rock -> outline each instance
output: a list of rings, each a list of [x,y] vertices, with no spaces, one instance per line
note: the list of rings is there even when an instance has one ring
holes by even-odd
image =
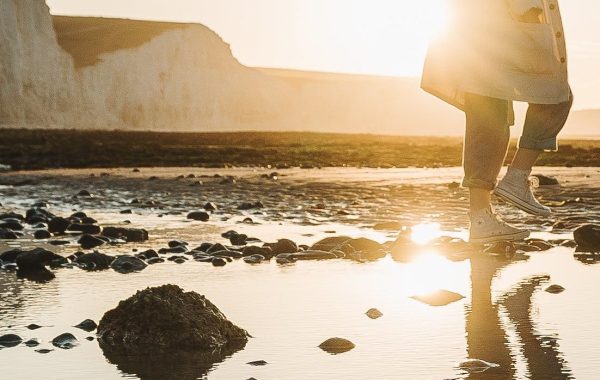
[[[36,347],[41,343],[36,339],[31,339],[25,342],[23,343],[28,347]]]
[[[206,243],[208,242],[204,243],[203,243],[199,246],[193,249],[193,251],[207,252],[213,245],[212,243]],[[224,246],[223,247],[224,249]]]
[[[17,256],[15,261],[20,271],[32,272],[33,271],[43,270],[45,266],[50,264],[52,260],[63,257],[42,248],[36,248],[30,251],[26,251],[22,252]]]
[[[268,364],[266,361],[262,360],[257,360],[259,361],[254,361],[246,363],[247,364],[253,366],[264,366]]]
[[[448,187],[448,189],[453,190],[459,189],[461,185],[459,182],[453,181],[447,185]]]
[[[53,351],[52,349],[37,349],[39,350],[34,350],[37,352],[41,354],[45,354],[49,353]]]
[[[161,353],[169,353],[173,351],[218,351],[227,347],[244,347],[250,334],[226,319],[222,312],[206,298],[194,292],[186,292],[174,285],[165,285],[157,288],[148,288],[123,301],[114,309],[107,312],[100,321],[98,328],[99,343],[104,351],[134,352],[137,354],[150,352]]]
[[[8,212],[6,213],[1,213],[0,216],[0,220],[12,219],[16,219],[24,222],[25,218],[23,215],[13,212]]]
[[[120,211],[120,214],[126,215],[130,214],[133,214],[133,211],[130,209],[124,209]]]
[[[355,348],[355,345],[350,341],[346,339],[336,337],[328,339],[319,345],[319,348],[333,355],[347,352]]]
[[[243,248],[242,252],[242,256],[244,257],[251,256],[255,255],[262,256],[266,259],[270,259],[274,256],[273,255],[271,248],[267,247],[247,246]]]
[[[215,203],[211,202],[209,202],[205,204],[203,208],[207,211],[215,211],[219,208],[218,207]]]
[[[298,248],[295,242],[292,241],[288,239],[281,239],[276,242],[276,243],[269,245],[272,250],[272,254],[275,256],[285,253],[294,253],[298,252]]]
[[[60,217],[55,217],[51,219],[50,219],[48,223],[48,228],[49,232],[54,233],[62,234],[66,231],[70,224],[70,223],[67,219]]]
[[[89,336],[85,338],[85,339],[89,341],[93,341],[96,339],[92,336]]]
[[[578,252],[600,252],[600,225],[586,224],[576,229],[573,234],[574,235],[574,239],[577,244],[577,248]]]
[[[149,239],[148,232],[144,229],[127,228],[115,227],[105,227],[102,231],[103,236],[115,239],[122,239],[128,242],[144,242]]]
[[[345,236],[339,236],[337,237],[329,237],[321,240],[314,244],[310,248],[311,250],[324,251],[331,251],[338,248],[347,241],[352,240],[352,238]]]
[[[347,258],[370,261],[381,259],[387,255],[387,251],[383,245],[370,239],[364,238],[359,238],[355,239],[352,239],[341,244],[340,247],[336,248],[345,253]]]
[[[153,257],[146,260],[146,262],[147,264],[152,265],[160,263],[164,263],[166,261],[162,258],[158,257]]]
[[[555,284],[546,288],[545,291],[552,294],[558,294],[563,292],[564,290],[565,292],[565,288],[559,285]]]
[[[375,308],[370,308],[366,313],[367,316],[371,319],[377,319],[383,316],[383,313],[377,309]]]
[[[470,373],[481,373],[493,368],[501,367],[498,364],[492,363],[477,359],[468,359],[458,364],[458,368],[466,371]]]
[[[52,235],[49,231],[45,230],[36,230],[34,234],[34,238],[39,240],[48,239],[52,237]]]
[[[78,345],[78,341],[76,337],[73,335],[69,333],[64,333],[52,339],[52,343],[55,347],[63,349],[70,349]]]
[[[554,245],[550,243],[543,240],[537,239],[529,239],[528,241],[527,239],[527,244],[534,247],[539,248],[540,251],[546,251],[553,248],[555,246]]]
[[[224,259],[219,257],[214,257],[211,261],[213,266],[217,267],[221,267],[226,265],[227,263],[228,262]]]
[[[7,229],[15,231],[21,231],[25,228],[24,227],[20,222],[18,219],[7,218],[7,219],[0,220],[0,228]]]
[[[78,325],[74,326],[75,327],[83,330],[87,332],[89,332],[94,331],[97,327],[97,325],[93,320],[89,319],[85,319],[85,320],[79,323]]]
[[[77,196],[82,197],[93,197],[93,195],[90,191],[83,189],[85,190],[80,190],[77,194]]]
[[[153,258],[157,258],[159,257],[158,253],[154,250],[153,249],[149,249],[149,250],[144,251],[137,254],[136,257],[137,257],[143,260],[147,260]]]
[[[162,254],[179,254],[188,252],[188,248],[184,245],[180,245],[182,246],[178,246],[171,248],[163,248],[159,249],[159,253]]]
[[[83,266],[83,269],[95,271],[96,270],[107,270],[115,258],[116,257],[96,252],[81,255],[75,258],[75,262]]]
[[[207,212],[201,211],[193,211],[195,212],[191,212],[187,215],[187,219],[191,219],[192,220],[205,222],[209,221],[210,217],[210,216]]]
[[[244,234],[237,234],[237,233],[229,237],[230,242],[232,245],[239,246],[246,245],[247,243],[248,236]]]
[[[219,251],[210,253],[210,255],[214,256],[215,257],[220,257],[227,258],[238,259],[243,257],[241,252],[236,251],[232,250],[225,250],[223,251]]]
[[[457,293],[452,292],[447,290],[439,290],[434,292],[422,295],[413,296],[409,297],[420,302],[433,306],[439,307],[440,306],[445,306],[458,301],[464,299],[465,297]]]
[[[78,244],[84,249],[91,249],[105,244],[105,241],[102,240],[94,236],[88,234],[84,234],[78,241]]]
[[[238,206],[238,210],[249,210],[261,208],[264,208],[264,206],[261,201],[258,201],[253,203],[247,202],[245,202],[241,204]]]
[[[141,271],[147,267],[146,263],[138,258],[130,255],[120,255],[115,258],[110,265],[112,269],[120,273],[125,274],[134,272]]]
[[[1,228],[0,229],[0,240],[14,240],[19,238],[19,235],[15,232],[9,229]]]
[[[100,226],[92,224],[75,223],[71,223],[67,229],[69,231],[75,232],[79,232],[92,235],[99,234],[101,233],[102,229]]]
[[[171,248],[173,248],[183,246],[188,246],[188,243],[184,241],[174,240],[172,240],[168,242],[168,246]]]
[[[69,264],[69,262],[67,258],[63,257],[58,257],[54,259],[49,263],[50,268],[55,269],[57,269],[65,266]]]
[[[294,253],[286,253],[278,255],[277,258],[281,256],[287,256],[287,258],[294,261],[303,260],[325,260],[336,259],[338,258],[336,254],[332,252],[312,250],[302,251]]]
[[[14,347],[22,343],[23,339],[19,336],[14,334],[7,334],[0,336],[0,347]]]
[[[555,186],[560,184],[558,180],[556,178],[543,175],[539,174],[535,174],[530,177],[536,178],[539,186]]]
[[[30,330],[35,330],[41,328],[42,328],[42,326],[35,324],[31,324],[27,326],[26,327]]]
[[[217,244],[210,245],[212,246],[205,251],[205,252],[210,254],[223,251],[227,251],[228,250],[226,247],[219,243],[215,243]]]
[[[244,262],[248,263],[249,264],[259,264],[266,259],[265,258],[265,257],[261,255],[250,255],[252,256],[247,256],[243,258]]]
[[[398,222],[390,221],[391,222],[386,222],[375,224],[373,227],[374,230],[381,231],[397,231],[402,229],[402,224]]]
[[[12,250],[6,251],[1,254],[0,255],[0,260],[5,263],[8,263],[15,262],[17,257],[24,252],[20,249],[16,249]]]

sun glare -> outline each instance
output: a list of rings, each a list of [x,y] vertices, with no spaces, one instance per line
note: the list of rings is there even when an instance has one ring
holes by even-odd
[[[441,227],[439,223],[423,223],[412,227],[411,232],[411,240],[417,244],[421,245],[425,245],[435,239],[441,236]]]

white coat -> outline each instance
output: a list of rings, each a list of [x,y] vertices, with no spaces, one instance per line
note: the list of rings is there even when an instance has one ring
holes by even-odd
[[[571,95],[568,80],[566,47],[558,0],[451,0],[452,20],[448,29],[431,44],[424,67],[422,86],[424,90],[464,110],[465,92],[502,99],[540,104],[556,104],[568,101]],[[533,7],[535,20],[526,17]]]

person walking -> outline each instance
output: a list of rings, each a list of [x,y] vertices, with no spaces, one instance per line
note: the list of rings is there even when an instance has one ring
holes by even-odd
[[[421,85],[422,89],[464,111],[466,116],[466,126],[463,155],[464,179],[462,185],[470,191],[469,230],[469,241],[473,243],[489,243],[502,240],[519,240],[529,237],[529,231],[517,228],[503,221],[494,211],[491,205],[491,193],[530,214],[548,216],[552,211],[536,199],[530,186],[529,178],[533,166],[542,152],[558,151],[557,136],[564,127],[573,103],[573,96],[568,81],[566,45],[558,0],[450,0],[453,13],[452,21],[445,33],[431,43],[425,63]],[[503,179],[498,184],[497,179],[507,155],[510,136],[510,126],[514,125],[513,101],[529,102],[523,132],[518,142],[518,149]]]

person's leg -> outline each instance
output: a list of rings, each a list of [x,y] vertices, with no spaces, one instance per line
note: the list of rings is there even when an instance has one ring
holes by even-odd
[[[517,152],[505,176],[495,190],[495,194],[504,200],[531,214],[546,216],[550,215],[551,209],[539,203],[535,198],[530,188],[529,179],[533,166],[543,151],[557,151],[557,136],[564,126],[569,115],[572,104],[572,94],[571,99],[567,102],[559,104],[550,105],[530,104],[527,114],[522,137],[520,138]]]
[[[470,206],[469,217],[470,221],[469,236],[469,241],[473,243],[490,243],[495,241],[523,239],[530,235],[528,231],[515,228],[503,222],[492,210],[490,200],[491,192],[494,188],[506,155],[510,136],[509,124],[509,114],[512,106],[509,101],[491,98],[467,93],[465,110],[466,116],[466,129],[463,156],[463,163],[465,174],[462,186],[470,188]]]
[[[465,107],[466,121],[466,128],[464,141],[463,160],[464,173],[463,186],[470,189],[470,205],[471,211],[475,211],[489,208],[491,204],[490,199],[491,192],[497,183],[497,178],[506,156],[510,137],[510,131],[508,123],[509,101],[472,94],[467,94]]]

